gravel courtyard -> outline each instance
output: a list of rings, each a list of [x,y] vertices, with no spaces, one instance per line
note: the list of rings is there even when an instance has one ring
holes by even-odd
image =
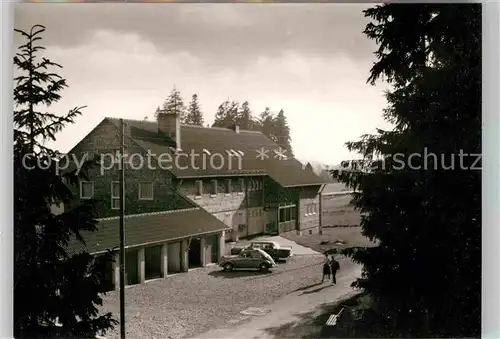
[[[257,272],[221,272],[219,267],[215,266],[193,270],[189,272],[149,282],[145,284],[132,286],[126,289],[126,314],[127,336],[131,338],[180,338],[193,336],[213,328],[225,325],[232,319],[237,318],[240,312],[250,307],[262,307],[279,299],[291,292],[319,282],[322,255],[298,255],[290,258],[288,262],[281,265],[271,273],[265,274]],[[119,320],[119,304],[117,292],[110,292],[104,298],[104,310],[113,312],[115,319]],[[113,332],[105,334],[107,338],[119,338],[119,324]]]
[[[299,254],[289,258],[288,263],[282,263],[272,273],[264,274],[257,272],[223,272],[216,266],[201,268],[184,273],[126,288],[126,321],[128,338],[177,339],[196,336],[209,330],[223,326],[240,317],[240,312],[251,307],[259,308],[270,304],[292,292],[316,284],[320,278],[322,255],[314,253],[311,249],[320,253],[332,247],[331,242],[339,238],[347,241],[348,245],[362,245],[368,241],[361,235],[359,227],[324,228],[323,235],[287,236],[288,240],[278,237],[266,237],[266,240],[275,240],[284,246],[292,246],[294,253]],[[324,226],[359,224],[359,215],[349,204],[350,196],[325,199],[323,212]],[[104,298],[104,310],[113,312],[115,319],[119,320],[119,304],[117,292],[110,292]],[[106,334],[106,338],[119,338],[119,324],[114,331]],[[340,258],[341,268],[354,264],[345,258]]]

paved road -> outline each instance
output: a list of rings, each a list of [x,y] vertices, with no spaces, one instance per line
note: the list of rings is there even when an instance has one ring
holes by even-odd
[[[145,284],[132,286],[126,289],[126,325],[129,338],[156,338],[161,339],[190,337],[211,329],[224,326],[242,311],[251,307],[261,308],[301,288],[317,283],[320,278],[322,255],[298,255],[291,258],[288,263],[280,265],[273,273],[265,274],[254,272],[238,272],[224,273],[216,266],[193,270],[189,272],[149,282]],[[116,292],[112,292],[104,297],[104,310],[111,311],[119,320],[119,304]],[[112,333],[107,333],[106,338],[118,338],[119,325]]]
[[[272,339],[282,337],[282,335],[273,333],[272,329],[280,327],[285,328],[300,321],[300,315],[312,312],[317,312],[318,306],[325,303],[330,303],[350,296],[356,293],[350,286],[351,282],[361,274],[361,266],[352,264],[340,271],[338,276],[337,285],[332,286],[331,283],[314,284],[308,288],[293,292],[271,304],[256,310],[249,310],[255,312],[247,312],[236,317],[225,326],[220,328],[208,331],[193,338],[198,339],[207,339],[211,338],[226,339],[238,338],[245,339]]]

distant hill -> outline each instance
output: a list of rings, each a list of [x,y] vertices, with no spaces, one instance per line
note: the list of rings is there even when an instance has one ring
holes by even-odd
[[[331,165],[325,164],[319,162],[315,162],[301,161],[303,169],[304,168],[305,169],[308,163],[311,164],[312,169],[314,172],[316,174],[322,178],[329,181],[335,182],[332,178],[329,172],[329,170],[337,168],[338,166]]]

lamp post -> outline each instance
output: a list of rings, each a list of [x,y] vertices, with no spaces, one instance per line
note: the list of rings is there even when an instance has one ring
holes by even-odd
[[[124,176],[125,172],[124,163],[124,151],[125,147],[124,136],[124,120],[120,118],[121,126],[120,168],[120,240],[120,252],[119,256],[120,272],[119,290],[120,308],[120,338],[125,339],[126,328],[125,325],[125,247],[124,210],[125,206],[124,191]]]

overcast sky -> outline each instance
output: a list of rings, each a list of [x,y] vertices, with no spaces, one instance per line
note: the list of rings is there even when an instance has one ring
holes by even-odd
[[[106,4],[69,4],[38,3],[15,5],[15,28],[27,29],[34,24],[44,24],[47,29],[44,38],[46,53],[51,59],[64,67],[59,73],[67,79],[70,87],[62,93],[63,99],[51,108],[57,114],[79,105],[88,106],[74,124],[59,134],[55,147],[64,152],[69,150],[106,116],[152,120],[155,108],[161,104],[175,85],[188,103],[193,93],[198,94],[206,122],[211,123],[218,105],[225,100],[249,101],[253,113],[257,115],[267,106],[274,111],[284,110],[291,128],[293,149],[298,159],[335,164],[351,156],[344,146],[345,141],[356,140],[361,134],[374,132],[377,127],[388,128],[381,115],[386,102],[383,94],[384,86],[371,86],[366,83],[376,45],[361,34],[367,22],[362,13],[367,4]]]

